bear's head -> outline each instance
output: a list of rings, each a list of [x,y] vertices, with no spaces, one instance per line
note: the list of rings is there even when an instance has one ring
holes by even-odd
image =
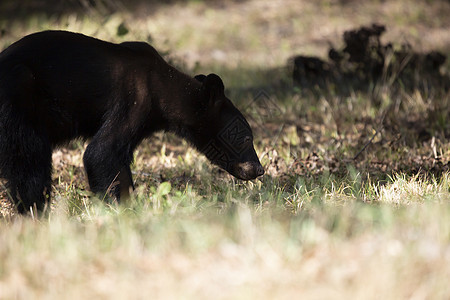
[[[247,180],[254,179],[264,174],[264,170],[254,149],[252,131],[247,121],[242,114],[225,95],[224,90],[224,85],[220,77],[214,73],[207,76],[203,75],[195,75],[195,79],[201,82],[200,95],[197,108],[196,117],[196,129],[191,131],[194,144],[211,162],[222,168],[238,179]]]

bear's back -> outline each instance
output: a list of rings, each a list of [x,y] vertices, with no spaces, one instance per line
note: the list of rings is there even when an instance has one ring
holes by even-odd
[[[107,110],[114,106],[112,102],[125,97],[128,90],[123,84],[133,85],[133,80],[148,69],[162,69],[166,68],[165,63],[154,48],[147,44],[138,42],[131,42],[116,44],[100,40],[77,33],[62,31],[45,31],[26,36],[10,46],[0,54],[0,104],[7,103],[5,107],[11,105],[26,113],[29,118],[37,119],[47,129],[55,143],[78,135],[92,136],[101,124],[103,117]]]
[[[152,64],[164,62],[162,58],[154,48],[147,43],[139,42],[127,42],[120,44],[116,44],[91,37],[78,33],[63,31],[44,31],[29,35],[16,42],[0,53],[0,65],[1,69],[5,69],[16,64],[22,64],[26,65],[32,69],[39,69],[40,73],[47,69],[54,73],[60,71],[64,73],[75,69],[80,71],[89,71],[94,68],[99,68],[102,70],[112,65],[116,66],[136,63],[141,65],[144,59],[146,64]]]

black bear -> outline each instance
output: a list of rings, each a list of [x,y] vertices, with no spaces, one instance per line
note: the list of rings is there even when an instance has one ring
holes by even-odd
[[[153,47],[143,42],[110,43],[80,34],[62,31],[46,31],[26,36],[0,53],[0,176],[7,179],[11,198],[20,212],[24,213],[34,206],[41,211],[50,198],[52,163],[52,149],[76,138],[91,139],[85,151],[83,159],[91,190],[96,193],[110,192],[117,199],[128,195],[130,188],[134,188],[130,168],[134,150],[142,140],[158,130],[171,131],[189,141],[211,161],[239,179],[248,180],[261,176],[264,172],[253,146],[253,135],[249,125],[241,113],[224,94],[224,86],[220,77],[214,74],[191,77],[179,71],[165,61]]]

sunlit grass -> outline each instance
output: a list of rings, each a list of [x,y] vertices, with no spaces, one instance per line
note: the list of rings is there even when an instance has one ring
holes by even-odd
[[[450,233],[448,225],[450,195],[447,175],[440,181],[400,176],[381,187],[366,185],[354,194],[354,182],[345,181],[330,190],[306,189],[299,183],[292,192],[263,185],[242,185],[237,189],[222,187],[228,192],[223,200],[217,202],[198,195],[190,189],[179,191],[164,183],[156,188],[157,192],[150,196],[140,195],[123,205],[109,204],[90,198],[74,213],[68,213],[68,202],[59,202],[49,218],[37,219],[22,217],[0,220],[0,298],[67,298],[96,296],[117,299],[125,296],[135,298],[151,294],[160,297],[256,297],[269,298],[273,295],[290,295],[302,290],[309,296],[342,298],[357,295],[372,298],[367,290],[380,292],[386,298],[408,297],[416,293],[433,298],[448,295],[446,280],[448,274]],[[379,203],[365,204],[361,199],[374,197],[378,192],[382,195]],[[249,194],[258,194],[265,199],[257,202]],[[402,196],[401,201],[395,200],[398,195]]]

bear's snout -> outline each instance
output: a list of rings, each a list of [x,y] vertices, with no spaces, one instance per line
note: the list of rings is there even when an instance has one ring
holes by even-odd
[[[254,179],[260,176],[264,175],[265,172],[263,167],[262,166],[259,162],[241,162],[243,163],[238,163],[234,166],[232,174],[236,177],[243,180],[249,180]]]

